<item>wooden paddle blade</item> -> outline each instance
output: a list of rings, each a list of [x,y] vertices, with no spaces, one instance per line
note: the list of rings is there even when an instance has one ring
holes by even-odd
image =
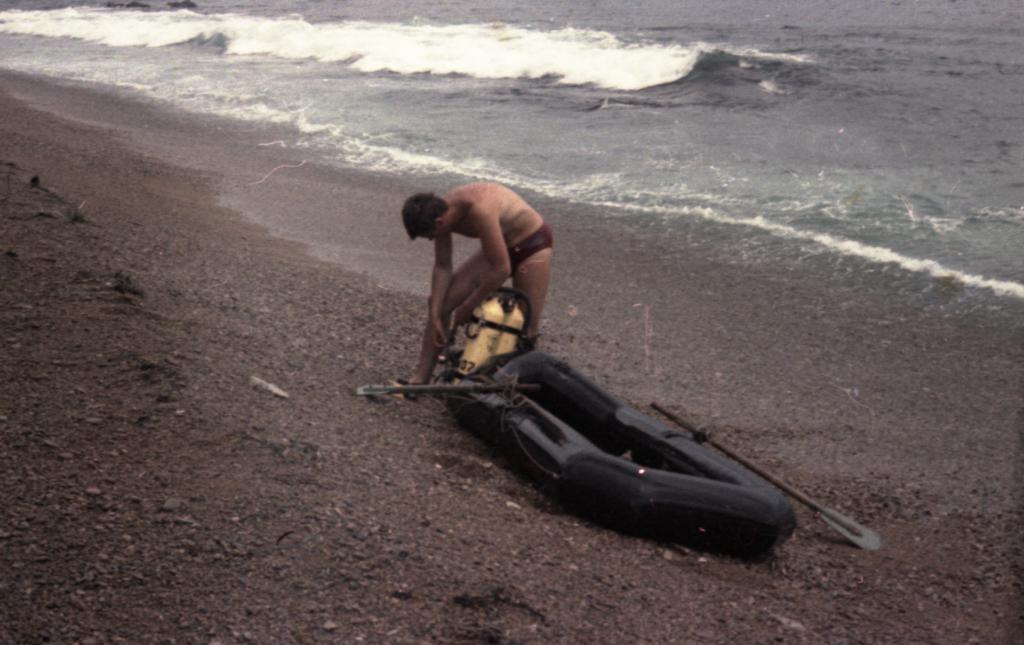
[[[818,508],[819,514],[822,519],[854,545],[866,550],[878,550],[881,546],[881,539],[878,534],[834,510],[826,508]]]

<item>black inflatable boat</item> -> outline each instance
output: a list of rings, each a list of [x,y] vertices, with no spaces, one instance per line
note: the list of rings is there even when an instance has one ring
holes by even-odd
[[[763,554],[789,537],[796,523],[791,506],[778,490],[740,465],[698,443],[691,433],[670,428],[615,399],[570,366],[541,351],[528,351],[486,374],[471,376],[463,382],[484,381],[515,382],[542,386],[527,397],[521,394],[479,393],[448,397],[448,406],[460,424],[502,449],[571,509],[594,521],[627,532],[675,542],[702,549],[749,557]]]

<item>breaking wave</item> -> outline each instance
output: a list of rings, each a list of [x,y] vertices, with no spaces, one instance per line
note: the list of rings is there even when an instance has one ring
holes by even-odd
[[[455,74],[485,79],[515,78],[550,79],[560,84],[591,85],[609,89],[631,91],[678,81],[691,73],[704,57],[724,52],[738,58],[797,63],[811,62],[808,58],[792,54],[777,54],[749,48],[738,49],[706,44],[628,43],[607,32],[568,28],[546,31],[502,24],[431,25],[378,23],[358,21],[311,23],[299,17],[277,18],[222,14],[206,15],[185,11],[138,12],[95,8],[72,8],[46,11],[0,11],[0,33],[79,39],[114,47],[161,47],[185,43],[213,45],[228,55],[259,55],[345,64],[356,71],[446,75]]]

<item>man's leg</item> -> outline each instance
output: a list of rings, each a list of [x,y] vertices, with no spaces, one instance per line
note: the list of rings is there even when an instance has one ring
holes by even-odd
[[[552,251],[549,247],[541,250],[524,260],[513,274],[513,286],[526,294],[530,301],[531,307],[531,320],[528,335],[530,339],[535,341],[539,334],[538,330],[550,280],[550,268]]]
[[[442,306],[442,321],[447,327],[453,310],[468,298],[477,287],[479,276],[488,270],[489,264],[481,251],[477,251],[461,265],[454,272]],[[428,299],[428,313],[421,344],[421,349],[415,373],[411,383],[428,383],[432,374],[441,348],[435,344],[435,334],[431,319]]]

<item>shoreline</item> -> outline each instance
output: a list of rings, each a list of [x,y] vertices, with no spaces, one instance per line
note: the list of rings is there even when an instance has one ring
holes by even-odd
[[[826,630],[836,594],[847,594],[869,612],[890,611],[876,627],[856,614],[839,621],[844,635],[882,641],[902,624],[916,640],[954,642],[993,633],[1001,624],[1016,634],[1014,573],[995,573],[995,566],[1021,567],[1020,553],[1012,548],[1020,521],[1020,388],[1024,351],[1014,334],[931,317],[924,312],[781,273],[753,277],[698,250],[695,240],[677,244],[591,225],[582,218],[551,213],[556,229],[556,274],[543,332],[546,350],[566,358],[613,393],[644,406],[651,400],[683,407],[697,421],[721,426],[729,443],[881,533],[886,545],[876,558],[836,547],[810,514],[800,509],[798,534],[766,569],[711,559],[711,574],[695,554],[683,554],[674,573],[698,586],[709,582],[714,600],[727,604],[754,594],[767,611],[729,613],[738,626],[721,628],[710,612],[685,631],[692,637],[717,638],[774,629],[797,641],[840,633]],[[298,243],[275,240],[245,219],[245,203],[223,195],[294,159],[280,151],[247,145],[180,116],[181,128],[144,133],[167,125],[149,108],[98,93],[70,92],[64,98],[96,101],[82,110],[120,115],[122,134],[64,121],[2,97],[6,143],[0,157],[82,208],[101,239],[117,239],[132,273],[147,287],[142,304],[179,344],[198,343],[201,351],[167,350],[167,359],[205,385],[174,394],[225,416],[233,437],[257,427],[291,433],[292,445],[319,445],[316,459],[360,469],[338,437],[350,442],[412,502],[370,490],[366,509],[352,496],[348,512],[389,527],[407,553],[423,559],[430,546],[455,553],[429,536],[420,548],[399,528],[419,517],[416,504],[434,508],[431,525],[469,532],[469,551],[493,568],[488,574],[469,564],[452,565],[478,596],[502,579],[513,602],[538,603],[551,574],[530,566],[535,581],[521,581],[512,573],[521,563],[498,554],[482,556],[494,539],[485,526],[465,526],[466,514],[507,522],[504,494],[527,508],[528,523],[513,522],[516,541],[567,533],[628,564],[602,563],[604,574],[631,580],[612,627],[590,611],[556,603],[550,614],[571,621],[572,629],[540,621],[548,642],[605,634],[663,636],[664,626],[644,627],[627,613],[642,608],[642,580],[654,581],[655,606],[670,607],[675,600],[661,550],[542,510],[544,502],[511,474],[489,480],[488,454],[430,407],[374,406],[338,397],[356,384],[392,378],[411,366],[422,306],[412,284],[427,282],[429,245],[408,245],[393,216],[413,181],[316,167],[308,173],[273,174],[275,194],[252,194],[271,211],[291,202],[311,233],[328,226],[336,242],[337,265],[311,258]],[[411,568],[402,575],[418,582],[418,609],[390,608],[387,587],[372,595],[375,610],[406,626],[421,623],[460,592],[451,582],[427,583]],[[237,363],[272,374],[303,403],[301,430],[288,420],[296,410],[249,391],[237,403],[233,371]],[[359,485],[302,461],[268,460],[287,474],[277,493],[283,496],[312,476],[319,489]],[[3,430],[31,427],[27,409],[9,403]],[[838,579],[817,582],[815,568],[867,579],[868,588],[849,587]],[[63,95],[59,86],[20,77],[13,84],[52,97]],[[379,278],[351,272],[377,257],[396,272]],[[525,636],[530,617],[504,617],[503,629]],[[46,399],[36,382],[13,370],[6,378]],[[976,607],[972,621],[954,623],[946,608]],[[436,482],[438,469],[444,475],[429,503],[420,488],[423,481]],[[183,161],[213,150],[201,168],[181,169]],[[546,557],[562,563],[583,556],[553,549]],[[226,432],[198,420],[194,437]],[[480,510],[461,485],[495,505]],[[803,631],[785,626],[775,615],[802,620]],[[1000,616],[978,616],[988,606],[1006,606]],[[39,330],[18,327],[17,338],[39,336]],[[316,534],[329,540],[336,530],[320,524]],[[62,225],[61,218],[43,218],[30,224]],[[144,195],[132,196],[132,180],[147,188]],[[218,200],[241,209],[241,216],[217,206]],[[781,582],[765,581],[769,568],[781,574]],[[133,219],[132,207],[154,209]],[[250,438],[253,449],[278,454]],[[214,179],[209,166],[230,169]],[[212,201],[191,202],[191,190]],[[590,622],[613,631],[588,632]],[[169,160],[154,153],[176,148]],[[407,291],[395,286],[411,275]]]
[[[96,88],[80,82],[32,77],[21,72],[1,71],[6,84],[20,89],[43,109],[76,121],[116,129],[141,151],[220,178],[218,188],[223,204],[277,236],[305,245],[311,255],[372,276],[388,287],[423,296],[426,282],[418,273],[430,262],[429,249],[395,234],[394,217],[405,196],[422,189],[443,191],[458,177],[419,177],[337,165],[296,144],[300,136],[291,126],[235,120],[225,117],[187,113],[147,98],[126,96],[113,88]],[[587,242],[587,249],[603,257],[625,257],[616,244],[620,236],[660,246],[659,252],[669,256],[692,255],[710,269],[736,271],[724,284],[755,279],[760,273],[810,291],[847,291],[847,299],[864,299],[877,309],[897,308],[920,321],[944,316],[1013,336],[1024,332],[1024,302],[1010,295],[999,296],[984,286],[969,287],[954,278],[937,278],[898,266],[825,252],[809,254],[794,247],[781,252],[789,261],[746,260],[735,239],[719,249],[718,232],[701,229],[709,223],[680,220],[669,227],[656,217],[633,221],[595,208],[525,191],[524,195],[557,226],[599,230],[610,239],[602,242],[599,236]],[[111,104],[132,106],[116,123],[110,119]],[[797,243],[778,238],[763,243],[785,246]],[[356,207],[368,217],[352,216]],[[652,291],[664,290],[664,285],[654,285]]]

